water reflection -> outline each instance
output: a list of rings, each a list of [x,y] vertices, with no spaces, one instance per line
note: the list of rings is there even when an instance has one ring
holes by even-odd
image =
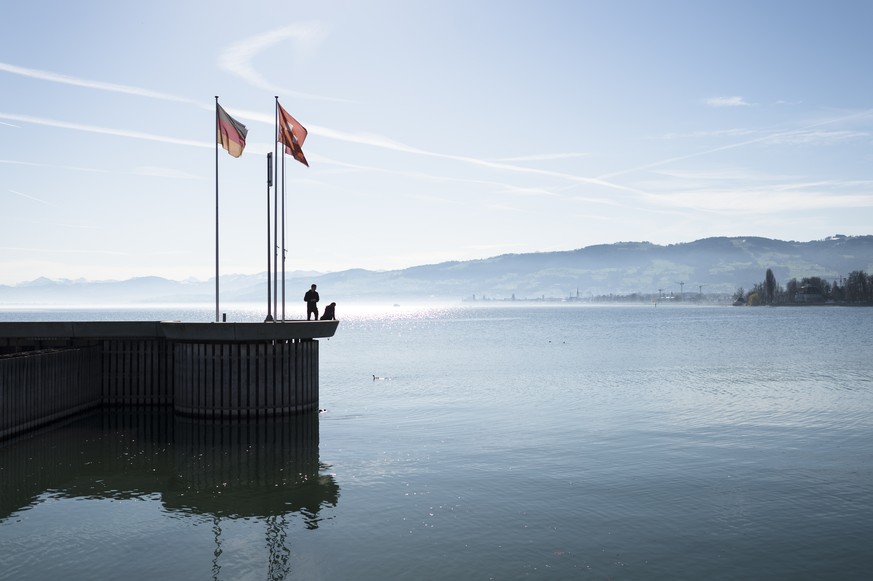
[[[290,573],[289,521],[301,517],[306,529],[317,529],[325,511],[338,504],[339,488],[326,465],[319,461],[319,417],[317,413],[248,421],[214,421],[177,416],[170,410],[101,410],[57,426],[0,443],[0,474],[3,483],[0,498],[0,523],[44,501],[47,497],[77,499],[157,499],[168,515],[212,521],[214,541],[213,578],[219,578],[223,539],[222,526],[232,519],[253,519],[264,523],[269,579],[283,579]]]
[[[337,505],[339,490],[332,476],[325,474],[326,467],[318,461],[318,414],[306,414],[255,422],[212,422],[194,418],[174,417],[175,449],[173,475],[163,492],[163,504],[167,509],[232,518],[248,517],[265,518],[294,512],[303,515],[308,529],[317,529],[321,508]]]

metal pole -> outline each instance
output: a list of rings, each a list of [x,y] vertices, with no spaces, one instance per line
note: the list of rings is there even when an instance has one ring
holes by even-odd
[[[271,291],[270,287],[271,283],[270,260],[270,246],[271,242],[270,231],[270,190],[273,181],[272,162],[272,153],[267,153],[267,177],[266,200],[266,230],[267,238],[266,242],[267,258],[267,305],[268,311],[265,322],[272,322],[273,318],[271,310],[272,304]]]
[[[274,186],[274,220],[273,224],[274,230],[273,242],[274,250],[274,273],[277,273],[274,277],[274,311],[278,317],[278,263],[278,195],[278,188]],[[278,96],[275,96],[275,121],[274,130],[275,134],[274,143],[274,150],[278,153]],[[276,165],[276,175],[278,175],[278,157],[273,160]]]
[[[282,161],[282,245],[282,320],[285,321],[285,285],[286,281],[285,264],[286,253],[285,244],[285,219],[286,215],[285,196],[285,156],[283,152]]]
[[[219,131],[218,108],[218,101],[219,97],[215,95],[215,129],[216,133],[215,142],[215,322],[219,322],[219,196],[218,173],[218,135]]]

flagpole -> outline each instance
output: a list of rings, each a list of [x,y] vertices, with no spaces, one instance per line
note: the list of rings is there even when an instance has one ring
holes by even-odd
[[[271,312],[271,302],[270,286],[271,282],[270,267],[270,189],[273,184],[272,159],[272,152],[267,152],[267,177],[266,200],[266,226],[267,238],[266,242],[267,256],[267,304],[268,312],[264,322],[271,322],[274,320]]]
[[[275,182],[271,179],[272,183],[267,187],[267,201],[266,205],[267,209],[266,223],[267,235],[267,268],[268,272],[267,287],[268,316],[266,321],[276,321],[271,313],[276,312],[272,310],[273,302],[271,291],[272,279],[270,275],[271,267],[272,246],[270,230],[271,223],[270,220],[270,186],[275,187]],[[278,102],[277,100],[274,109],[274,134],[278,135]],[[274,142],[274,150],[273,163],[275,163],[276,155],[277,151]],[[277,318],[279,313],[275,313]],[[271,175],[276,176],[275,172]],[[267,163],[270,164],[269,158]],[[275,269],[273,273],[275,276]]]
[[[217,137],[219,132],[218,105],[219,96],[215,96],[215,130],[216,134],[215,155],[215,322],[219,322],[219,202],[218,167],[218,141]]]
[[[295,159],[308,167],[308,164],[302,152],[301,146],[307,134],[306,130],[281,107],[276,96],[277,130],[276,136],[277,148],[279,142],[283,143],[281,184],[282,196],[282,235],[281,240],[282,262],[282,320],[285,321],[286,267],[286,254],[285,241],[287,212],[286,207],[287,198],[285,184],[285,154],[289,152]],[[279,186],[277,182],[274,191],[274,214],[276,218],[274,222],[274,245],[278,247],[278,215],[278,192]],[[278,265],[275,271],[274,287],[275,291],[274,300],[278,300]],[[276,181],[280,180],[278,172],[278,156],[276,160]],[[281,115],[282,128],[280,138],[278,119]],[[278,318],[278,305],[275,310]]]
[[[286,258],[285,237],[285,232],[286,228],[285,224],[286,212],[285,174],[285,156],[283,151],[282,162],[282,319],[285,320],[285,285],[286,281],[285,262]]]
[[[274,183],[274,201],[273,208],[274,214],[273,231],[274,271],[273,287],[274,311],[278,318],[278,222],[278,185]],[[274,150],[278,153],[278,96],[275,96],[275,128]],[[276,165],[276,174],[278,177],[278,157],[273,161]]]

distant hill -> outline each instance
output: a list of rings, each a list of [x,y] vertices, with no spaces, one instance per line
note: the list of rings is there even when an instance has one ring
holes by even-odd
[[[312,282],[318,284],[323,297],[332,300],[383,300],[442,299],[459,300],[473,297],[530,299],[578,296],[624,295],[634,293],[653,294],[661,291],[679,294],[681,282],[686,293],[731,294],[739,287],[748,289],[764,279],[766,269],[771,268],[778,282],[784,285],[789,279],[815,276],[833,280],[857,270],[873,273],[873,236],[838,236],[811,242],[782,241],[757,237],[719,237],[663,246],[644,242],[621,242],[566,251],[504,255],[479,260],[447,262],[384,272],[355,269],[332,273],[292,272],[286,278],[286,298],[289,303],[297,302]],[[174,281],[156,277],[145,277],[119,281],[52,280],[44,278],[15,285],[0,285],[0,307],[4,304],[108,304],[161,302],[209,302],[214,300],[214,281]],[[223,302],[266,301],[266,274],[221,276],[220,293]]]

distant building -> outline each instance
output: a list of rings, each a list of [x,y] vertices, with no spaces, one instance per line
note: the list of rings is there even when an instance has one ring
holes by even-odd
[[[822,303],[824,298],[819,287],[812,285],[802,285],[796,294],[794,300],[799,303]]]

